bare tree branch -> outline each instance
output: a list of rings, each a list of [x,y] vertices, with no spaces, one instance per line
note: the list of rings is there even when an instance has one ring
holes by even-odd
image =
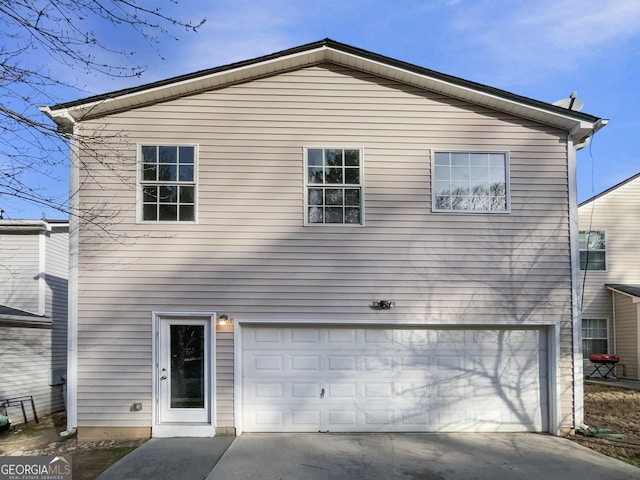
[[[33,176],[38,174],[43,178],[51,177],[55,168],[67,162],[69,136],[59,133],[53,125],[44,120],[38,109],[38,105],[58,103],[55,92],[72,88],[79,92],[79,87],[51,74],[52,67],[63,67],[78,73],[110,77],[139,77],[147,68],[143,65],[130,65],[129,60],[136,52],[117,48],[111,40],[116,32],[132,32],[160,57],[159,38],[177,39],[176,31],[196,32],[205,20],[194,23],[172,17],[163,7],[176,6],[177,0],[161,0],[153,7],[141,0],[0,0],[0,202],[5,198],[21,199],[33,204],[55,209],[64,214],[69,214],[66,199],[51,197],[44,188],[34,183]],[[73,140],[85,146],[94,143],[93,139],[76,136]],[[42,52],[51,59],[47,65],[34,63],[33,58],[42,58]],[[98,143],[103,145],[104,137]]]

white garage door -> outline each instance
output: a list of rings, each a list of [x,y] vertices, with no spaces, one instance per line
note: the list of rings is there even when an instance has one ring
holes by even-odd
[[[247,432],[340,432],[533,431],[548,431],[547,370],[546,334],[543,329],[424,329],[268,327],[243,327],[242,340],[242,363],[243,429]]]

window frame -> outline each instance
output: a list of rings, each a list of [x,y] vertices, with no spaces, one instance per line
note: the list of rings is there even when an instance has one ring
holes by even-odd
[[[609,320],[606,318],[582,318],[581,328],[582,342],[582,346],[583,356],[585,360],[588,360],[589,355],[594,352],[588,353],[586,352],[585,341],[596,340],[605,340],[606,343],[605,352],[597,352],[600,353],[608,353],[610,345],[609,326]],[[604,322],[605,328],[605,337],[585,336],[585,321],[593,321]],[[589,328],[592,330],[595,328],[591,327]],[[603,327],[597,327],[598,329]]]
[[[365,152],[363,147],[324,145],[303,146],[303,175],[304,179],[303,184],[303,225],[311,227],[339,227],[356,228],[365,226],[365,184],[364,180],[365,170],[364,160]],[[339,184],[317,184],[329,188],[333,185],[337,188],[358,188],[360,192],[359,204],[360,214],[360,221],[357,223],[343,223],[309,222],[309,191],[315,184],[309,182],[309,150],[322,150],[323,152],[329,150],[355,150],[359,152],[359,184],[349,184],[345,183]]]
[[[511,214],[511,208],[510,170],[510,151],[507,149],[468,149],[450,148],[433,148],[431,151],[431,180],[430,184],[431,190],[431,213],[476,214]],[[501,210],[480,210],[444,208],[437,208],[436,195],[437,191],[435,183],[436,181],[436,155],[441,153],[444,154],[465,154],[469,155],[476,154],[489,154],[504,155],[505,167],[504,165],[505,179],[505,209]]]
[[[607,246],[608,243],[607,238],[607,234],[606,230],[602,229],[596,230],[579,230],[578,234],[579,252],[579,270],[583,272],[587,271],[592,272],[607,272],[607,259],[608,255]],[[596,233],[600,231],[603,235],[604,249],[589,249],[588,240],[586,245],[587,249],[582,249],[580,245],[580,237],[582,233],[589,235],[592,233]],[[605,267],[601,269],[597,268],[588,268],[589,264],[588,257],[589,252],[593,253],[596,252],[601,252],[604,256],[603,262]],[[587,257],[586,261],[583,269],[582,254],[587,252]]]
[[[180,224],[198,224],[199,199],[198,195],[199,145],[194,143],[168,142],[156,142],[150,141],[137,143],[136,164],[136,223],[141,224],[167,224],[171,225]],[[194,200],[194,216],[193,220],[144,220],[144,187],[149,185],[164,185],[193,186],[194,190],[193,194]],[[182,147],[192,147],[194,156],[193,161],[193,180],[189,181],[152,181],[144,180],[143,169],[144,162],[142,153],[143,147],[174,147],[178,149]]]

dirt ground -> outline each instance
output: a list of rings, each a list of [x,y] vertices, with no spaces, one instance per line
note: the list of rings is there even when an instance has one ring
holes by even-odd
[[[74,480],[93,480],[114,463],[141,445],[145,441],[118,441],[78,442],[76,437],[62,439],[59,433],[65,430],[66,419],[60,413],[38,419],[41,421],[37,424],[32,421],[27,425],[12,426],[11,431],[6,433],[0,433],[0,455],[23,456],[39,456],[70,455],[72,459],[72,476]]]
[[[605,385],[586,383],[585,388],[585,422],[592,430],[587,431],[590,435],[578,434],[568,437],[573,441],[604,454],[640,467],[640,390],[622,388],[618,385]],[[73,480],[93,480],[115,462],[141,445],[145,441],[120,441],[78,442],[76,438],[61,439],[59,433],[65,429],[65,419],[59,414],[40,419],[40,424],[13,427],[10,433],[0,434],[0,455],[72,455]],[[619,438],[612,436],[617,434],[625,437]]]
[[[621,388],[615,385],[607,385],[586,383],[584,388],[585,392],[585,424],[595,430],[586,430],[587,435],[579,433],[570,437],[571,440],[604,454],[621,460],[636,466],[640,468],[640,390]],[[625,436],[618,439],[616,434]]]

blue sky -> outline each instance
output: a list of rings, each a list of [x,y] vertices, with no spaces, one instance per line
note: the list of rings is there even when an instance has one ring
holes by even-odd
[[[609,0],[605,2],[582,0],[537,0],[533,2],[506,0],[395,0],[326,0],[322,2],[302,0],[223,0],[207,1],[179,0],[176,7],[167,1],[167,12],[183,19],[208,19],[197,33],[173,30],[180,40],[160,37],[159,55],[142,39],[131,31],[118,31],[87,21],[87,26],[118,41],[117,47],[135,50],[135,55],[128,57],[109,56],[106,61],[147,65],[148,69],[140,79],[116,79],[80,74],[63,66],[57,66],[35,51],[29,62],[48,64],[53,76],[82,86],[82,90],[59,90],[46,92],[56,100],[43,98],[41,104],[64,102],[268,54],[328,37],[341,42],[404,61],[543,101],[553,102],[575,91],[584,103],[584,112],[612,120],[609,125],[595,135],[590,146],[578,152],[578,200],[582,201],[640,172],[640,153],[633,140],[640,129],[640,2],[633,0]],[[0,196],[0,207],[5,210],[5,218],[60,218],[61,213]],[[38,188],[47,188],[53,196],[65,197],[67,170],[59,169],[54,175],[60,180],[33,178]]]

